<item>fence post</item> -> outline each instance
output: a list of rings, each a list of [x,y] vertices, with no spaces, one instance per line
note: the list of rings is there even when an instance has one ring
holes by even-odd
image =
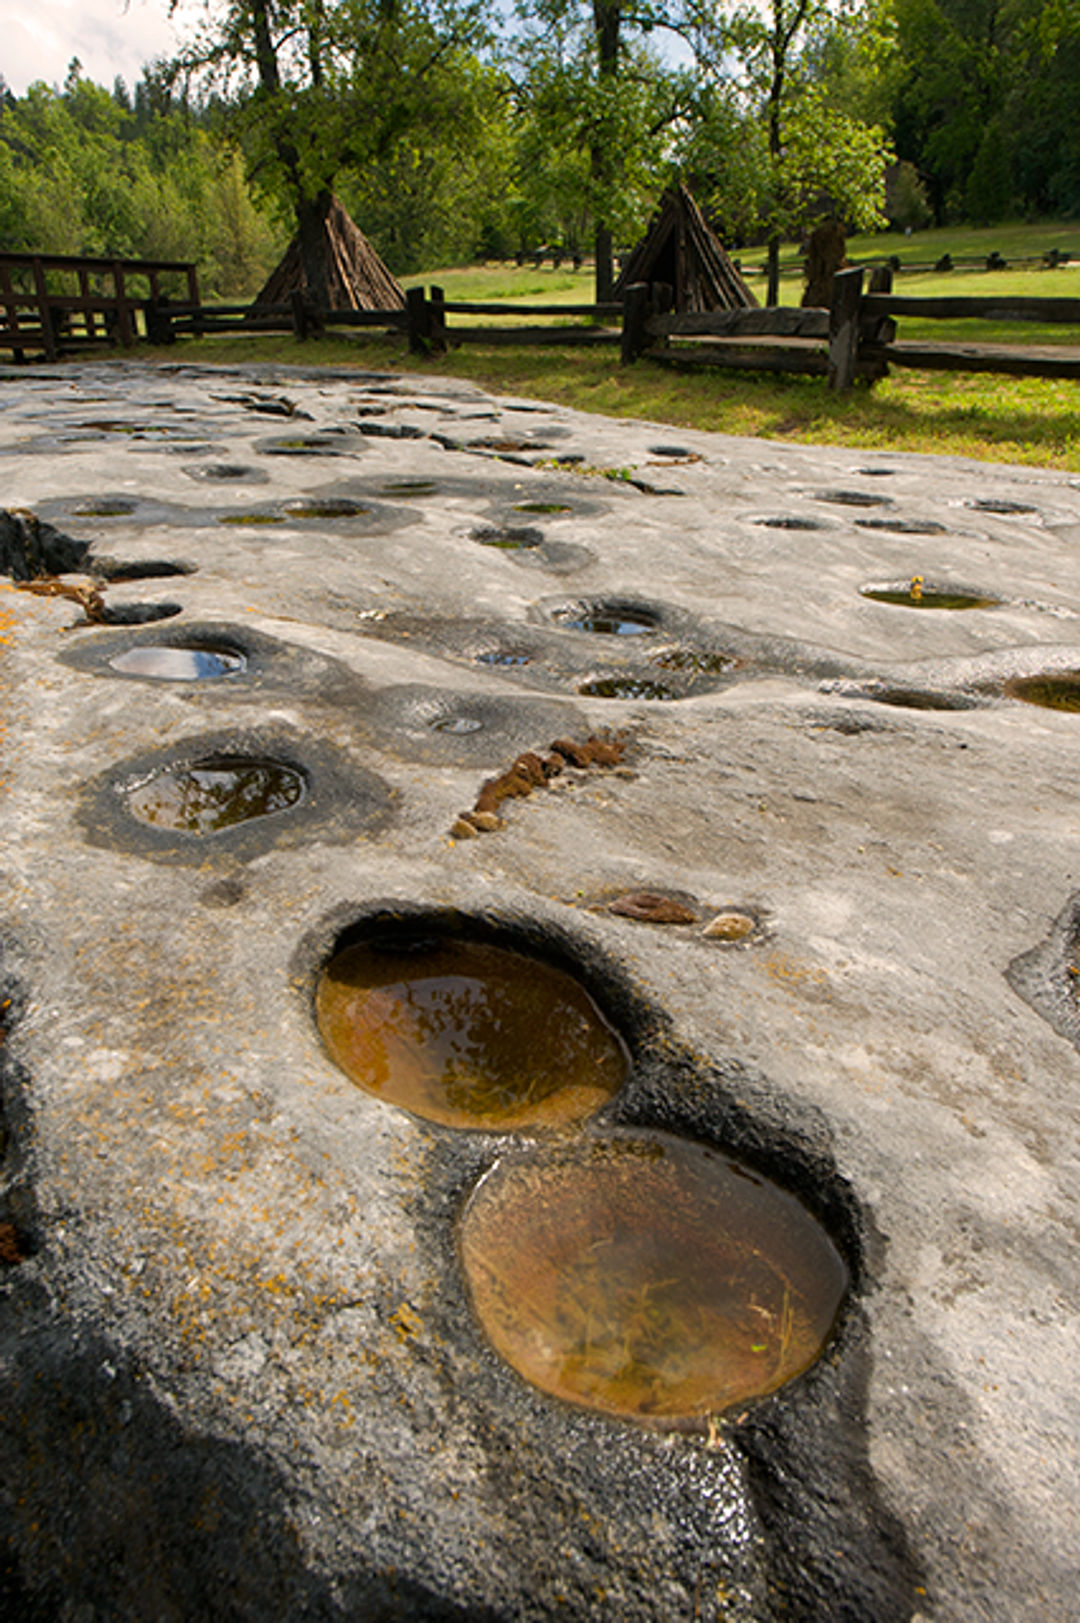
[[[430,334],[430,314],[423,286],[407,289],[406,294],[407,325],[409,349],[412,354],[426,355],[429,351],[428,341]]]
[[[78,277],[80,296],[84,303],[84,307],[82,312],[84,328],[87,336],[92,339],[96,338],[96,325],[93,311],[89,307],[91,296],[88,273],[85,267],[80,267],[78,271]]]
[[[440,287],[433,285],[431,289],[429,309],[429,329],[431,348],[435,353],[445,353],[447,346],[446,318],[444,306],[445,300],[444,290]]]
[[[175,334],[173,330],[171,316],[168,309],[168,299],[152,298],[146,300],[143,307],[147,341],[152,343],[167,345],[175,343]]]
[[[129,348],[135,341],[136,336],[130,303],[126,294],[125,274],[120,260],[115,260],[112,267],[117,309],[117,333],[121,344]]]
[[[624,293],[621,347],[621,361],[625,366],[634,362],[647,346],[647,337],[645,326],[651,307],[649,284],[638,282],[628,286]]]
[[[189,304],[200,308],[201,303],[196,266],[192,264],[188,264],[186,271]],[[203,329],[198,317],[196,315],[194,329],[196,335],[202,336]]]
[[[828,381],[831,390],[846,391],[853,384],[858,354],[859,324],[859,307],[862,294],[863,271],[861,267],[836,272],[834,276],[829,325],[829,348]]]
[[[32,267],[39,310],[43,345],[47,361],[53,361],[57,359],[56,333],[52,318],[52,311],[44,272],[39,255],[32,258]]]

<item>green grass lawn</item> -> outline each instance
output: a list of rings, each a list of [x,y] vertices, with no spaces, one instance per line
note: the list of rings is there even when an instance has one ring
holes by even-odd
[[[299,343],[288,335],[206,338],[143,354],[165,360],[345,365],[460,377],[496,393],[545,399],[581,409],[683,427],[872,450],[892,449],[1022,463],[1080,472],[1080,386],[1075,382],[907,370],[837,397],[818,379],[707,370],[686,375],[643,361],[630,368],[620,367],[617,346],[600,350],[469,345],[426,360],[411,357],[402,337],[355,333]],[[898,255],[904,263],[924,263],[943,254],[1038,258],[1051,246],[1076,255],[1076,267],[898,273],[896,291],[917,294],[1012,294],[1080,297],[1080,226],[1053,224],[852,238],[848,254],[857,261]],[[440,285],[450,300],[574,304],[592,300],[592,268],[487,265],[446,269],[405,280],[407,285]],[[1038,343],[1080,342],[1080,328],[903,320],[900,338]],[[798,303],[802,287],[797,258],[789,251],[781,302]],[[457,318],[479,326],[484,318]]]

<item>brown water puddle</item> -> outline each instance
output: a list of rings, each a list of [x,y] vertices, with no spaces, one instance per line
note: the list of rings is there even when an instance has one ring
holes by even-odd
[[[589,1135],[538,1160],[498,1164],[479,1186],[462,1216],[460,1246],[475,1310],[494,1347],[518,1373],[545,1392],[579,1405],[665,1426],[706,1425],[707,1417],[774,1391],[815,1362],[828,1339],[849,1281],[845,1265],[828,1236],[796,1198],[716,1151],[663,1134],[626,1130],[595,1138]]]
[[[621,1085],[627,1072],[627,1052],[586,991],[567,973],[519,953],[485,943],[437,940],[410,946],[353,945],[340,952],[324,970],[316,994],[316,1015],[322,1038],[333,1060],[366,1091],[416,1114],[450,1126],[500,1130],[580,1121],[600,1108]]]

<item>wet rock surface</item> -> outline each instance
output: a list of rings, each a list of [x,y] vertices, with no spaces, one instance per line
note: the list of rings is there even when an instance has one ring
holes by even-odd
[[[898,455],[863,467],[851,452],[679,433],[488,396],[447,380],[176,365],[11,369],[0,374],[4,523],[0,589],[3,888],[0,927],[0,1612],[15,1619],[430,1619],[1053,1620],[1074,1616],[1077,1582],[1079,934],[1075,801],[1080,715],[1025,700],[1080,671],[1080,487],[1066,474]],[[497,1166],[535,1168],[535,1187],[588,1147],[684,1143],[773,1182],[830,1236],[851,1280],[821,1359],[778,1389],[669,1430],[547,1393],[504,1361],[482,1330],[463,1265],[461,1217]],[[480,939],[543,961],[580,984],[627,1050],[627,1078],[587,1124],[490,1130],[428,1122],[349,1081],[319,1037],[315,988],[340,942]],[[239,760],[259,815],[168,829],[132,817],[126,796],[170,770],[208,794]],[[499,801],[497,837],[450,838],[448,830],[488,777],[562,739],[570,751],[539,793]],[[865,596],[867,583],[955,584],[992,607],[923,614]],[[634,1313],[634,1380],[646,1380],[666,1287],[646,1275]],[[72,602],[22,589],[50,575],[102,596],[110,618],[72,629]],[[609,768],[574,765],[572,742],[619,740]],[[173,616],[141,625],[163,559]],[[476,540],[518,527],[539,538],[516,548]],[[304,792],[283,795],[257,775],[290,772]],[[784,1340],[783,1297],[759,1306]]]

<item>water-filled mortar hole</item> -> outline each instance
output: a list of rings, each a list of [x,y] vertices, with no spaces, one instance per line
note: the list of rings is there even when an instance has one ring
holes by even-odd
[[[470,531],[470,538],[482,545],[510,551],[529,550],[540,546],[544,540],[542,531],[534,527],[522,526],[500,526],[484,525]]]
[[[145,825],[204,838],[248,821],[284,812],[301,803],[307,791],[307,778],[300,769],[275,760],[222,754],[171,765],[128,787],[127,803],[130,814]]]
[[[240,649],[220,644],[193,642],[189,644],[143,644],[123,650],[108,661],[109,668],[121,675],[155,680],[184,682],[216,679],[241,674],[247,667],[247,658]]]
[[[338,519],[365,515],[371,510],[356,501],[346,498],[297,498],[286,501],[283,505],[283,511],[289,518],[305,520]]]
[[[1024,677],[1015,677],[1006,682],[1002,690],[1005,696],[1042,707],[1074,713],[1080,711],[1080,671],[1069,671],[1052,674],[1045,673]]]
[[[660,624],[661,616],[656,610],[638,604],[612,599],[566,605],[556,610],[552,617],[555,624],[564,629],[600,635],[621,637],[646,635],[655,631]]]
[[[832,490],[815,493],[813,499],[824,503],[859,508],[874,508],[889,507],[893,505],[892,499],[881,495],[866,492],[846,490]]]
[[[608,675],[591,678],[579,685],[577,691],[583,696],[606,699],[629,700],[674,701],[686,697],[685,693],[659,681],[637,676]]]
[[[464,1211],[460,1231],[461,1254],[475,1312],[496,1351],[525,1379],[551,1395],[595,1409],[662,1426],[704,1426],[708,1417],[776,1390],[816,1362],[833,1328],[849,1282],[845,1263],[825,1231],[795,1197],[718,1150],[664,1133],[624,1128],[602,1134],[589,1132],[540,1154],[500,1163],[481,1181]]]
[[[444,1126],[500,1131],[575,1124],[599,1110],[621,1086],[628,1072],[627,1048],[583,983],[568,968],[526,951],[517,940],[459,923],[453,934],[438,921],[376,921],[344,932],[318,977],[315,993],[316,1023],[329,1056],[354,1082],[377,1098]]]
[[[963,588],[926,583],[921,576],[914,576],[907,583],[871,585],[860,588],[860,595],[875,602],[915,609],[951,611],[961,611],[999,607],[1001,599]]]

